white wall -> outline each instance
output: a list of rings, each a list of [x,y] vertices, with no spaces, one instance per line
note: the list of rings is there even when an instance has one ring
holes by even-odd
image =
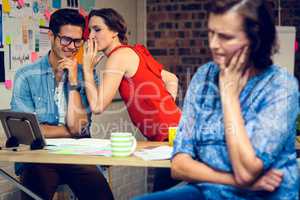
[[[294,74],[295,51],[294,48],[296,32],[296,28],[295,27],[285,26],[279,26],[275,28],[277,28],[278,36],[278,43],[280,48],[278,53],[274,55],[273,60],[274,58],[274,63],[282,67],[283,67],[287,68],[290,73]]]

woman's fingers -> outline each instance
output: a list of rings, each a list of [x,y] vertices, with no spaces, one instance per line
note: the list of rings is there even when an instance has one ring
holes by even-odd
[[[219,66],[222,73],[226,68],[227,68],[225,59],[223,59],[220,64]]]
[[[278,187],[280,185],[281,181],[282,180],[274,179],[273,177],[269,177],[265,179],[265,181],[268,185],[272,185],[274,187]]]
[[[248,56],[248,46],[244,46],[241,50],[241,51],[236,64],[236,69],[239,71],[243,71],[245,69],[246,63]]]
[[[104,54],[99,54],[101,55],[97,55],[95,59],[94,65],[97,65],[104,56]]]
[[[274,171],[270,172],[270,177],[274,180],[278,182],[281,182],[283,177],[283,176],[282,172],[278,171]]]
[[[240,56],[242,52],[242,49],[240,49],[236,51],[233,55],[228,64],[227,68],[232,71],[233,70],[237,68],[237,66]]]
[[[264,188],[263,189],[269,192],[273,192],[275,189],[275,187],[271,185],[265,184]]]
[[[94,45],[93,54],[95,57],[97,53],[97,43],[95,39],[93,41]]]
[[[262,183],[262,187],[263,189],[271,192],[275,190],[281,183],[283,175],[282,172],[281,172],[277,170],[270,170],[264,175]]]
[[[251,189],[256,191],[259,190],[263,190],[267,191],[272,192],[278,188],[282,182],[283,174],[281,171],[273,169],[267,171],[267,173],[260,177],[254,184]]]
[[[271,174],[275,175],[279,177],[282,177],[283,175],[283,173],[279,170],[273,169],[269,171],[271,172],[269,173],[273,173]]]

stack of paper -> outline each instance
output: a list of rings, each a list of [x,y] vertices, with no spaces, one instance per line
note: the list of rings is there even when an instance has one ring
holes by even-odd
[[[172,155],[173,148],[169,146],[161,146],[150,149],[143,149],[139,151],[134,152],[134,155],[143,159],[144,160],[163,160],[170,159]]]
[[[108,140],[103,139],[87,138],[80,139],[64,138],[59,138],[57,139],[46,139],[46,143],[47,145],[45,148],[49,150],[51,153],[62,154],[83,155],[96,155],[107,156],[111,156],[111,152],[110,141]]]

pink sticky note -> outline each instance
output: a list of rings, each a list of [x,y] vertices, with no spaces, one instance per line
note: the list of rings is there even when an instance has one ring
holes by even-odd
[[[35,62],[38,58],[38,56],[37,52],[31,52],[31,62]]]
[[[25,3],[24,0],[19,0],[17,1],[18,3],[19,8],[20,7],[24,7]]]
[[[51,14],[49,10],[47,9],[49,8],[46,8],[44,14],[46,20],[49,21],[51,16]]]
[[[295,51],[298,51],[299,47],[299,44],[296,40],[294,46],[295,47]]]
[[[4,82],[5,86],[5,88],[8,89],[8,90],[12,88],[12,80],[5,80],[5,84]]]

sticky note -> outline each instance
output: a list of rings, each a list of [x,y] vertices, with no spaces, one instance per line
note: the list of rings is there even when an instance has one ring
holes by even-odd
[[[295,47],[295,51],[298,51],[299,47],[299,44],[296,40],[294,46]]]
[[[35,14],[39,12],[39,6],[37,1],[33,2],[33,3],[32,7],[33,5],[33,10]]]
[[[12,80],[5,80],[4,84],[6,89],[11,89],[13,84],[12,85]]]
[[[48,21],[50,21],[51,13],[48,9],[49,8],[46,8],[44,14],[45,19]]]
[[[57,9],[61,8],[61,0],[53,0],[52,2],[52,6],[53,8],[57,8]]]
[[[46,25],[46,21],[44,19],[40,18],[39,22],[39,26],[45,26]]]
[[[31,52],[31,62],[35,62],[38,58],[38,56],[37,52]]]
[[[18,0],[17,2],[19,7],[24,7],[25,3],[24,0]]]
[[[5,38],[5,43],[6,45],[10,45],[11,43],[11,38],[8,34]]]
[[[9,0],[2,0],[3,12],[5,13],[9,13],[11,9],[10,5]]]

